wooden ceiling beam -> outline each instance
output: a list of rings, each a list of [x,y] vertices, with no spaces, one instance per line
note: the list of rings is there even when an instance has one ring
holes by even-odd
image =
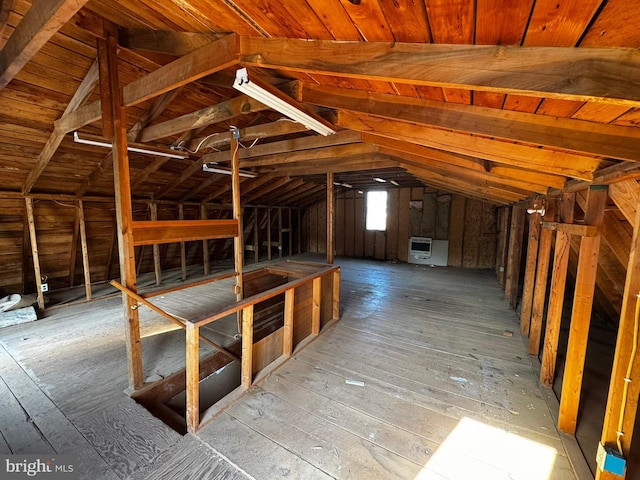
[[[4,47],[0,52],[0,89],[4,88],[39,50],[49,41],[52,36],[84,6],[87,0],[48,0],[33,3],[8,40]]]
[[[513,111],[416,98],[301,83],[298,92],[300,101],[324,107],[354,111],[387,118],[413,122],[419,124],[483,135],[594,155],[630,161],[638,161],[640,157],[640,128],[629,127]]]
[[[479,200],[500,205],[507,205],[513,202],[500,197],[498,197],[493,194],[486,191],[484,192],[479,192],[466,188],[462,188],[458,186],[433,177],[429,175],[425,175],[415,174],[415,176],[427,186],[435,188],[450,193],[458,194],[465,197]]]
[[[490,192],[495,195],[503,196],[505,200],[519,201],[532,195],[533,192],[520,188],[485,179],[481,180],[477,178],[459,174],[451,177],[447,172],[432,166],[400,161],[400,166],[415,174],[419,174],[423,178],[427,176],[455,185],[462,186],[469,188],[470,186],[474,187],[476,191],[482,192],[483,191]]]
[[[282,158],[279,154],[281,154],[325,148],[356,143],[361,141],[361,134],[350,130],[346,130],[333,135],[325,136],[314,135],[274,142],[263,145],[257,145],[251,148],[240,149],[239,156],[243,169],[252,165],[247,160],[262,156],[259,161],[264,161],[276,163],[280,163]],[[224,162],[229,161],[229,152],[217,152],[204,155],[205,162]]]
[[[272,166],[262,167],[258,169],[259,174],[265,173],[281,175],[299,176],[323,174],[330,172],[336,173],[363,170],[372,170],[384,168],[392,168],[398,166],[398,162],[389,158],[389,156],[372,153],[361,153],[350,156],[343,156],[332,158],[328,158],[321,161],[315,161],[310,159],[281,166]]]
[[[156,30],[137,28],[121,28],[118,33],[118,42],[122,47],[134,50],[139,50],[181,57],[197,49],[208,45],[224,36],[220,34],[200,33],[171,31],[167,30]]]
[[[290,181],[291,181],[291,177],[285,176],[274,180],[265,185],[264,188],[257,189],[254,192],[243,199],[246,204],[252,203],[257,199],[261,197],[266,195],[271,192],[278,189]]]
[[[176,118],[171,120],[144,128],[139,132],[138,137],[139,141],[146,142],[168,137],[190,130],[205,127],[212,124],[226,121],[241,115],[261,111],[269,108],[257,100],[245,95],[239,96],[217,104]]]
[[[635,48],[613,48],[533,47],[384,42],[360,42],[296,39],[242,37],[240,41],[240,54],[242,65],[340,77],[419,85],[443,87],[590,102],[602,102],[633,107],[640,107],[640,61]]]
[[[267,138],[309,131],[307,127],[294,121],[283,120],[249,127],[240,130],[240,140],[243,142],[253,141],[257,139]],[[187,148],[192,151],[200,151],[209,148],[217,149],[221,147],[229,145],[231,140],[231,132],[227,131],[193,139],[188,143]],[[242,157],[244,150],[240,150],[240,156]]]
[[[23,195],[29,193],[43,172],[62,141],[67,131],[61,130],[55,125],[54,130],[47,140],[43,149],[39,155],[22,188]],[[63,117],[69,115],[78,110],[81,104],[90,96],[98,82],[99,75],[97,59],[89,69],[87,73],[66,108]]]
[[[417,166],[424,167],[446,176],[451,176],[454,178],[464,178],[489,185],[508,188],[509,187],[523,191],[528,196],[534,193],[540,193],[545,194],[548,190],[548,186],[542,186],[528,182],[524,176],[521,179],[502,177],[498,175],[482,171],[471,170],[453,165],[448,165],[431,159],[396,151],[391,149],[381,148],[380,153],[387,154],[398,158],[403,162]]]
[[[163,66],[123,87],[122,92],[124,100],[124,106],[131,106],[167,92],[215,72],[238,64],[238,37],[234,34],[230,34],[193,51],[168,64]],[[64,116],[56,122],[56,128],[67,133],[100,119],[102,115],[100,101],[96,101]]]
[[[315,163],[325,161],[329,159],[335,159],[369,153],[375,153],[379,148],[375,145],[360,142],[350,144],[304,150],[295,151],[288,153],[274,154],[248,160],[241,160],[240,164],[242,168],[252,168],[268,166],[280,167],[286,164],[309,161]]]
[[[394,120],[341,110],[338,114],[337,124],[344,128],[381,135],[464,155],[490,160],[502,164],[590,181],[593,177],[593,171],[598,167],[600,160],[594,158],[562,152],[556,152],[528,146],[504,142],[488,138],[452,132],[413,123]]]

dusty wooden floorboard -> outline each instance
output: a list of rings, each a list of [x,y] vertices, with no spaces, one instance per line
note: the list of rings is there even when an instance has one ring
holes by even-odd
[[[263,478],[268,479],[285,478],[289,480],[327,480],[333,478],[321,469],[313,465],[286,448],[246,425],[237,418],[226,412],[215,419],[215,428],[205,428],[197,434],[201,440],[209,444],[248,474],[257,479]]]
[[[427,464],[432,478],[454,478],[437,468],[432,458],[464,418],[474,419],[558,450],[552,480],[575,479],[558,435],[519,336],[516,317],[504,301],[493,272],[338,259],[342,265],[341,321],[299,352],[241,400],[204,427],[196,437],[180,437],[123,393],[127,386],[121,299],[115,298],[49,311],[46,319],[1,330],[0,340],[22,371],[22,387],[11,390],[36,422],[52,419],[51,428],[40,430],[58,454],[83,444],[98,460],[86,478],[177,478],[176,473],[190,472],[189,478],[341,478],[414,478]],[[153,313],[141,308],[146,375],[175,368],[184,352],[182,333]],[[229,296],[229,287],[219,283],[168,294],[153,301],[172,313],[186,317],[202,315]],[[235,332],[234,322],[221,323],[216,339],[231,339]],[[481,452],[464,452],[455,462],[477,462]],[[348,379],[365,381],[363,387],[344,383]],[[478,468],[497,468],[501,466],[480,461]],[[53,409],[42,403],[41,395],[50,400]],[[4,447],[8,440],[0,436],[0,453]],[[513,337],[502,337],[505,330],[513,331]]]
[[[184,479],[195,480],[199,479],[206,480],[242,480],[252,478],[232,464],[209,446],[201,441],[196,437],[191,435],[186,435],[178,444],[158,456],[150,463],[134,474],[128,477],[132,480],[167,480]]]

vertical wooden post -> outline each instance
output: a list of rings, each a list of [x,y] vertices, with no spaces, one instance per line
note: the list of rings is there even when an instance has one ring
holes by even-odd
[[[500,285],[504,286],[505,280],[508,249],[509,223],[510,208],[504,207],[500,209],[498,245],[496,259],[496,274]]]
[[[340,317],[340,270],[336,270],[333,274],[333,286],[332,284],[333,289],[332,306],[332,319],[337,321]]]
[[[278,206],[278,258],[282,258],[283,233],[282,218],[282,208]]]
[[[298,254],[302,254],[302,223],[301,216],[302,218],[301,210],[299,207],[297,210],[297,223],[298,227],[297,246],[297,250]]]
[[[79,208],[76,202],[74,226],[70,249],[69,276],[69,287],[73,287],[75,282],[75,275],[77,259],[77,249],[79,234],[80,227],[79,212]]]
[[[31,243],[31,247],[36,285],[39,311],[44,311],[45,308],[44,297],[42,290],[42,276],[40,266],[38,249],[33,206],[33,201],[31,197],[25,197],[26,210],[28,222],[30,243]]]
[[[295,289],[287,289],[285,293],[284,320],[283,339],[283,355],[288,357],[291,356],[293,349],[293,321],[294,311]]]
[[[242,340],[241,385],[246,388],[250,388],[253,378],[253,320],[254,307],[253,305],[249,305],[242,310]]]
[[[291,256],[293,255],[293,234],[292,215],[292,211],[291,207],[287,207],[288,215],[288,230],[289,250],[288,255]]]
[[[186,246],[185,242],[180,242],[180,250],[181,272],[181,277],[182,281],[185,281],[187,277],[187,271],[186,250]],[[179,220],[184,220],[184,211],[183,204],[179,202],[178,207]]]
[[[515,309],[517,305],[517,297],[519,284],[520,262],[524,225],[525,208],[521,206],[512,207],[511,218],[509,233],[509,245],[507,259],[507,266],[505,284],[505,299],[510,302],[511,307]]]
[[[253,239],[254,255],[254,259],[255,263],[259,263],[259,228],[258,211],[258,207],[254,207],[254,234]]]
[[[335,247],[334,243],[335,237],[334,233],[335,215],[335,206],[334,183],[334,176],[333,172],[327,172],[327,215],[326,213],[327,220],[327,238],[326,245],[327,243],[326,262],[328,264],[333,264]]]
[[[271,207],[267,207],[267,247],[268,245],[267,252],[267,259],[270,260],[272,259],[271,244]]]
[[[541,228],[541,214],[539,210],[543,208],[542,199],[536,199],[533,204],[533,212],[530,217],[526,263],[523,290],[520,323],[520,331],[522,335],[529,336],[533,294],[538,256],[538,252]]]
[[[573,306],[560,404],[558,426],[561,431],[574,435],[576,429],[586,351],[597,271],[600,240],[600,234],[593,237],[582,237],[580,246]],[[585,225],[601,226],[604,216],[607,199],[607,186],[596,185],[589,188],[585,218]]]
[[[199,415],[199,328],[189,321],[186,324],[186,416],[187,428],[189,433],[196,433],[199,427],[200,420]]]
[[[238,221],[238,233],[234,238],[234,258],[236,277],[236,295],[239,302],[243,297],[242,289],[243,255],[243,241],[242,214],[240,196],[239,158],[238,146],[239,146],[238,140],[232,136],[231,145],[232,193],[232,211],[233,219]]]
[[[547,314],[547,318],[541,367],[540,382],[543,386],[551,388],[554,380],[558,345],[564,301],[566,282],[570,253],[570,235],[558,230],[556,237],[552,275]],[[564,223],[573,223],[575,199],[575,193],[567,193],[562,196],[559,212],[560,221]]]
[[[542,324],[547,288],[548,279],[549,263],[553,238],[553,231],[549,229],[541,229],[538,257],[538,263],[536,273],[531,312],[531,319],[529,333],[529,354],[537,356],[539,352]],[[546,203],[545,220],[550,221],[555,221],[556,203],[556,198],[548,198]]]
[[[204,239],[202,242],[203,255],[204,275],[209,275],[210,271],[210,263],[209,254],[208,239]],[[206,220],[208,216],[206,203],[202,203],[200,209],[200,217],[202,220]]]
[[[92,298],[91,284],[90,269],[86,228],[83,205],[82,200],[77,200],[77,209],[79,222],[81,242],[81,246],[83,266],[86,300],[90,301]]]
[[[622,453],[628,461],[632,442],[637,412],[638,401],[640,394],[640,355],[636,354],[630,366],[634,346],[634,334],[638,334],[637,313],[637,303],[640,299],[640,201],[636,201],[633,233],[628,263],[614,359],[602,432],[601,443],[617,449],[618,430],[623,434],[619,436]],[[613,480],[623,478],[609,473],[603,472],[597,467],[595,480]],[[625,408],[622,412],[622,403],[625,402]]]
[[[321,277],[315,277],[312,282],[312,334],[315,336],[319,335],[320,331],[320,323],[321,317],[320,313],[321,301]]]
[[[152,247],[154,267],[155,279],[156,285],[160,285],[161,281],[161,271],[160,252],[158,244],[154,244]],[[150,217],[151,221],[158,221],[157,205],[156,201],[149,204],[150,210]]]
[[[127,147],[126,110],[122,105],[122,94],[119,84],[117,58],[117,38],[113,32],[108,32],[105,40],[98,39],[98,50],[100,77],[100,91],[103,111],[110,110],[113,120],[113,160],[116,215],[118,228],[118,242],[121,278],[121,283],[132,291],[137,292],[137,285],[132,227],[132,209],[129,164]],[[143,374],[139,319],[136,301],[123,293],[123,301],[129,384],[130,388],[137,390],[143,386]]]

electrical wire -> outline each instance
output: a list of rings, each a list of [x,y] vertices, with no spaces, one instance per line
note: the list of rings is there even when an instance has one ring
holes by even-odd
[[[246,149],[250,149],[254,147],[256,145],[260,138],[256,138],[249,147],[247,147],[240,142],[238,140],[238,144],[243,148]]]
[[[640,321],[640,293],[636,295],[637,299],[636,302],[633,337],[633,344],[625,376],[618,424],[618,428],[616,434],[616,441],[618,450],[621,456],[623,454],[621,442],[621,438],[624,434],[623,429],[623,424],[627,401],[629,384],[631,383],[631,374],[637,351],[638,343],[638,329]]]

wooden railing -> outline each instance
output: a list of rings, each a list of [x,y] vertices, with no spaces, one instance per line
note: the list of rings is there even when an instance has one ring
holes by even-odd
[[[223,308],[214,314],[203,319],[186,321],[186,418],[187,428],[190,433],[195,433],[202,425],[201,420],[199,386],[199,350],[200,328],[235,313],[241,312],[242,323],[241,385],[236,393],[244,393],[254,382],[253,369],[253,322],[255,305],[284,293],[284,316],[282,354],[263,369],[262,373],[276,367],[284,359],[290,357],[294,349],[294,319],[296,291],[311,283],[312,287],[311,322],[311,338],[316,337],[321,331],[322,279],[326,276],[331,276],[331,320],[339,319],[340,267],[328,265],[318,271],[240,301],[232,305]]]

